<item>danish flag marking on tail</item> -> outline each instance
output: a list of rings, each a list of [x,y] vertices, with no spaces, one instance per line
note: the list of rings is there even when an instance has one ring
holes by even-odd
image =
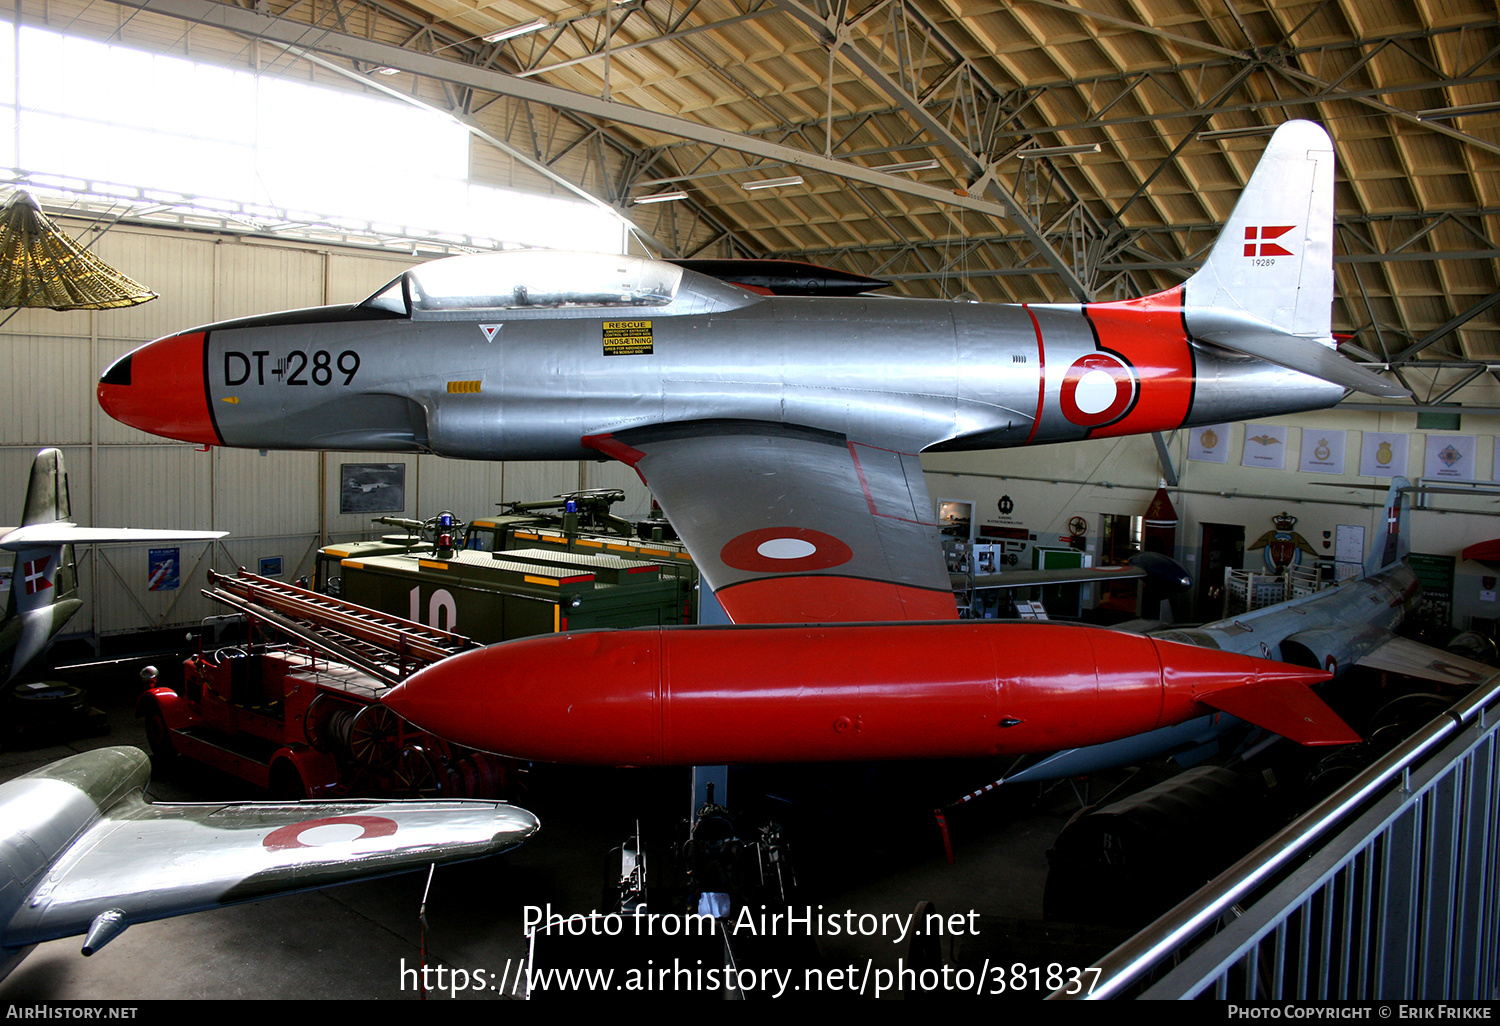
[[[52,557],[48,556],[35,560],[31,560],[23,562],[23,576],[26,594],[31,595],[52,586],[45,576],[46,567]]]
[[[1279,245],[1268,241],[1279,238],[1293,229],[1295,225],[1282,226],[1245,227],[1245,235],[1244,256],[1249,257],[1292,256],[1291,252]]]

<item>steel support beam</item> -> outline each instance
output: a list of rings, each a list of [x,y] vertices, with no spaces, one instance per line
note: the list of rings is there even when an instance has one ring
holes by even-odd
[[[1454,331],[1473,318],[1489,309],[1500,301],[1500,291],[1496,291],[1472,306],[1425,336],[1420,340],[1393,358],[1392,363],[1409,363],[1415,355]],[[1495,255],[1500,257],[1500,251]]]
[[[672,116],[423,53],[208,0],[110,0],[124,6],[171,16],[248,37],[282,44],[293,50],[304,50],[396,69],[433,80],[501,95],[590,117],[758,156],[770,160],[920,198],[936,204],[954,206],[1010,221],[1015,213],[1006,206],[808,152]]]
[[[1059,276],[1079,301],[1092,300],[1092,292],[1075,273],[1069,263],[1046,239],[1041,229],[1025,214],[1021,205],[989,172],[991,161],[974,152],[925,107],[919,98],[909,92],[853,43],[848,27],[821,16],[798,0],[775,0],[776,5],[814,32],[823,43],[837,52],[860,72],[868,82],[891,98],[941,146],[960,160],[970,177],[984,180],[986,192],[995,196],[1009,212],[1008,217],[1034,246],[1052,271]]]

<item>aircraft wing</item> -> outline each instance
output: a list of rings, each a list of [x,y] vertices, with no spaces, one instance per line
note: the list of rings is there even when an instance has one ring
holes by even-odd
[[[140,791],[130,785],[51,863],[0,935],[0,944],[10,948],[86,932],[85,953],[93,951],[128,925],[299,890],[310,889],[497,853],[518,845],[537,830],[537,819],[523,810],[493,801],[372,801],[171,805],[147,803]],[[64,808],[79,798],[71,783],[45,777],[25,779],[26,801]],[[104,758],[145,760],[142,754],[131,749],[106,749]]]
[[[19,551],[24,549],[59,545],[120,542],[193,541],[217,539],[226,536],[228,532],[115,528],[83,528],[68,522],[55,522],[18,527],[0,537],[0,549]]]
[[[955,586],[967,586],[977,588],[1018,588],[1145,578],[1146,570],[1124,565],[1116,567],[1082,568],[1007,571],[992,574],[976,575],[970,579],[961,574],[951,574],[950,578]]]
[[[956,607],[918,456],[863,444],[833,433],[759,422],[705,421],[635,429],[585,439],[586,444],[635,468],[651,489],[727,614],[735,623],[842,622],[955,619]]]
[[[1091,568],[1058,568],[1042,570],[1013,570],[967,578],[963,575],[950,575],[955,587],[991,588],[1031,587],[1073,583],[1089,583],[1150,578],[1174,591],[1181,591],[1191,587],[1192,579],[1185,569],[1174,560],[1158,553],[1140,553],[1123,565]]]
[[[1404,638],[1395,636],[1356,661],[1358,665],[1441,683],[1470,686],[1485,682],[1500,673],[1499,669],[1477,661],[1453,654]]]

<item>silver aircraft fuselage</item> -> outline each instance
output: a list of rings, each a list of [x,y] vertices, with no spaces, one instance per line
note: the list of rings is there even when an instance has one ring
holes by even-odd
[[[557,302],[544,307],[425,308],[416,300],[402,313],[369,302],[226,321],[160,340],[124,358],[101,381],[100,401],[115,418],[157,434],[203,443],[251,448],[424,451],[455,458],[536,460],[599,458],[593,439],[644,426],[739,421],[817,429],[902,452],[994,448],[1149,432],[1327,407],[1343,397],[1340,385],[1190,340],[1175,290],[1147,300],[1081,305],[1006,306],[882,297],[763,297],[686,269],[667,302],[651,306]]]

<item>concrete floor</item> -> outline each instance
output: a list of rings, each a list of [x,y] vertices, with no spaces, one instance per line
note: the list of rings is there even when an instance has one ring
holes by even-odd
[[[966,951],[1046,961],[1038,944],[1047,849],[1079,803],[1066,785],[1032,804],[990,796],[947,812],[956,858],[949,865],[930,810],[986,782],[991,766],[885,768],[879,772],[816,767],[799,775],[804,788],[788,829],[802,888],[796,905],[822,906],[823,914],[909,914],[920,901],[932,901],[941,914],[974,913],[983,936],[964,940]],[[418,912],[427,876],[421,872],[230,907],[131,927],[92,958],[80,956],[80,937],[40,945],[0,986],[4,1001],[277,998],[420,998],[415,971],[424,961]],[[428,899],[425,961],[432,970],[486,970],[489,986],[452,997],[508,998],[527,950],[522,923],[524,907],[550,905],[558,913],[589,912],[600,905],[608,849],[626,839],[635,820],[661,824],[683,819],[690,805],[685,782],[673,776],[554,770],[539,772],[526,806],[539,816],[543,829],[532,841],[503,856],[437,869]],[[43,748],[0,752],[0,779],[7,779],[79,751],[110,745],[146,745],[140,723],[132,714],[139,664],[125,664],[87,679],[94,702],[108,714],[109,733]],[[252,800],[265,797],[237,781],[189,763],[153,780],[147,794],[154,801]],[[817,942],[818,966],[895,969],[911,953],[887,931],[866,938],[822,937]],[[1103,954],[1113,944],[1089,937],[1081,950]],[[731,799],[754,788],[733,777]]]

